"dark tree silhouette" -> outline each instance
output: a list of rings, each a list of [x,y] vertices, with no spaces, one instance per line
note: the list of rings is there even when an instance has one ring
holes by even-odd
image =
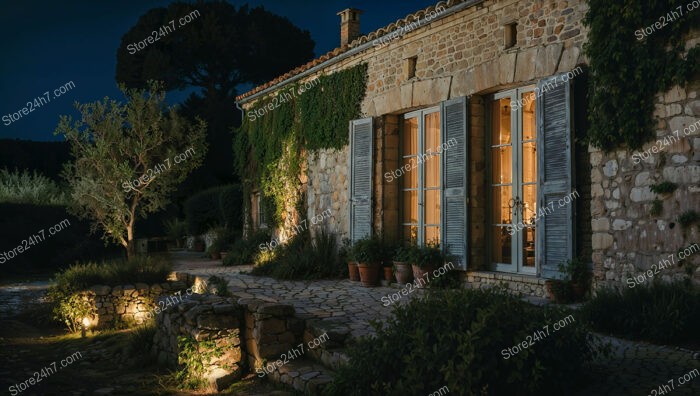
[[[199,2],[191,4],[180,2],[172,3],[166,8],[155,8],[147,11],[123,37],[117,53],[116,81],[132,88],[144,88],[149,80],[163,81],[167,90],[194,90],[182,106],[182,114],[189,118],[199,116],[208,122],[208,140],[210,151],[204,165],[191,177],[197,188],[230,181],[233,176],[232,167],[231,128],[240,122],[240,113],[234,105],[237,87],[243,84],[258,84],[272,79],[312,59],[314,44],[308,31],[299,29],[286,18],[268,12],[263,7],[251,8],[244,6],[237,8],[225,2]],[[187,16],[191,21],[181,26],[180,20]],[[168,30],[165,26],[176,27]]]

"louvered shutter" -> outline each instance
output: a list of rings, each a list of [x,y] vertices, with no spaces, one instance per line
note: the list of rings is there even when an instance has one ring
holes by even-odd
[[[350,181],[350,238],[352,242],[371,235],[372,215],[371,207],[372,181],[372,173],[373,129],[372,118],[350,121],[350,153],[349,157]]]
[[[443,102],[441,106],[442,119],[443,167],[442,192],[442,239],[444,247],[455,258],[454,267],[467,270],[468,241],[467,203],[468,177],[467,102],[467,97],[461,97]]]
[[[560,75],[541,80],[538,84],[540,95],[537,100],[537,119],[538,133],[537,137],[539,178],[538,189],[538,210],[544,210],[548,205],[554,209],[543,215],[537,228],[539,242],[538,259],[541,277],[558,279],[562,276],[558,269],[559,264],[573,257],[574,247],[574,207],[573,203],[559,207],[559,200],[570,194],[574,185],[572,166],[572,128],[571,86],[569,82],[563,82]]]

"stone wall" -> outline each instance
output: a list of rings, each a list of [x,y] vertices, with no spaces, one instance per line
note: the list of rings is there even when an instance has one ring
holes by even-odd
[[[204,367],[203,377],[212,389],[220,391],[241,377],[246,370],[246,359],[241,336],[241,329],[243,321],[243,309],[230,298],[195,294],[188,299],[157,315],[156,320],[157,330],[151,352],[158,360],[159,364],[178,367],[178,357],[183,346],[179,338],[186,337],[197,344],[197,350],[201,354]]]
[[[339,240],[348,237],[349,226],[348,221],[348,196],[345,192],[349,190],[348,169],[348,146],[341,150],[321,150],[309,154],[307,162],[307,183],[306,187],[307,197],[307,224],[311,224],[312,218],[330,209],[331,213],[330,217],[317,224],[336,234]]]
[[[177,296],[178,290],[181,296],[185,297],[187,286],[185,282],[178,281],[149,285],[140,282],[133,285],[110,286],[98,285],[93,286],[88,290],[83,292],[83,296],[89,300],[98,314],[90,320],[90,328],[99,329],[114,327],[119,324],[141,324],[150,317],[154,316],[154,311],[157,306],[156,300],[163,296]]]
[[[217,351],[214,357],[202,361],[205,367],[203,377],[212,389],[221,390],[240,378],[246,373],[261,369],[269,361],[276,361],[283,354],[294,348],[301,342],[304,329],[304,321],[295,317],[295,312],[293,306],[250,298],[237,300],[206,294],[194,294],[189,298],[158,314],[156,318],[156,333],[151,353],[158,358],[158,363],[172,367],[179,367],[178,358],[182,352],[183,344],[179,341],[179,337],[189,337],[197,346],[199,352],[205,356]]]
[[[537,79],[572,70],[586,60],[581,55],[587,32],[581,23],[588,8],[584,0],[542,2],[538,0],[489,0],[435,21],[427,26],[412,30],[384,45],[377,45],[316,72],[303,80],[310,81],[322,73],[328,74],[363,63],[368,63],[368,83],[366,96],[361,104],[362,117],[375,117],[375,162],[373,222],[375,229],[391,236],[398,228],[398,190],[380,176],[396,168],[398,141],[396,131],[400,114],[420,108],[437,105],[442,101],[463,96],[480,95],[519,85],[534,83]],[[349,231],[347,147],[340,151],[324,150],[308,156],[307,219],[329,207],[334,211],[329,229],[345,237]],[[480,215],[486,202],[478,198],[486,195],[472,195],[470,205],[475,223],[471,223],[473,262],[483,265],[484,222]],[[472,173],[472,193],[477,193],[483,188],[476,184],[483,179],[483,135],[471,138]],[[517,41],[514,47],[504,48],[504,25],[517,23]],[[483,114],[474,114],[471,129],[483,131]],[[405,64],[412,57],[416,58],[415,76],[407,76]],[[373,34],[352,46],[371,42],[379,36]],[[242,105],[247,110],[255,106],[254,102]],[[446,3],[448,7],[462,2],[451,0]],[[406,25],[408,21],[397,21],[396,26]]]
[[[302,338],[302,334],[304,330],[304,321],[295,317],[295,311],[292,305],[281,304],[252,298],[238,300],[244,308],[245,321],[244,334],[245,344],[251,370],[262,369],[266,361],[276,361],[283,354],[296,347]]]
[[[509,292],[530,296],[534,296],[543,298],[547,296],[545,285],[545,279],[531,276],[526,276],[515,274],[475,271],[466,273],[466,288],[486,288],[504,285]]]
[[[613,286],[626,284],[628,278],[648,270],[674,255],[675,263],[671,268],[663,269],[653,276],[666,281],[691,277],[695,283],[700,283],[700,254],[696,253],[679,264],[677,251],[700,241],[698,226],[682,229],[677,218],[688,210],[700,210],[700,135],[700,80],[685,88],[676,87],[656,97],[657,138],[645,144],[641,150],[633,152],[623,149],[607,153],[590,147],[592,195],[591,209],[593,238],[592,243],[595,281],[599,285]],[[671,194],[654,194],[649,187],[666,181],[677,184],[678,188]],[[650,213],[655,199],[661,201],[662,211],[657,216]],[[700,33],[691,40],[690,45],[700,41]]]

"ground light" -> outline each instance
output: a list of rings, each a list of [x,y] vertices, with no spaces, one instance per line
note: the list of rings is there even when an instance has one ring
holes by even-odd
[[[81,332],[81,338],[85,338],[86,336],[86,330],[89,326],[90,325],[90,321],[89,318],[85,317],[84,317],[82,321]]]

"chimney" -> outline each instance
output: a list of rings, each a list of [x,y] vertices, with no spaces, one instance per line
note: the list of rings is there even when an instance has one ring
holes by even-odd
[[[341,46],[345,46],[361,35],[360,30],[360,15],[364,12],[354,8],[348,8],[336,14],[341,16]]]

